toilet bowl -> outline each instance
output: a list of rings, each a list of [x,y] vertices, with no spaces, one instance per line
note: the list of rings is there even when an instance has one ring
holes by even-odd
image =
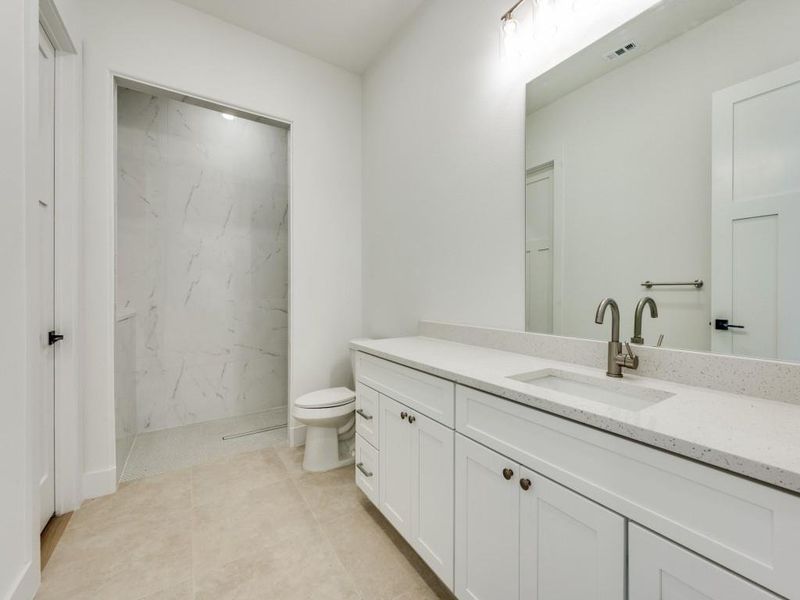
[[[306,435],[303,467],[305,471],[321,472],[354,463],[353,456],[339,457],[339,440],[348,437],[352,437],[355,425],[355,393],[348,388],[339,387],[321,390],[300,396],[295,402],[291,415],[298,421],[306,425]]]

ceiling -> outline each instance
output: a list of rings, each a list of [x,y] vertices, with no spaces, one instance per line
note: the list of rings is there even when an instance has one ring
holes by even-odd
[[[176,0],[181,3],[310,55],[340,66],[360,74],[407,21],[424,0]]]

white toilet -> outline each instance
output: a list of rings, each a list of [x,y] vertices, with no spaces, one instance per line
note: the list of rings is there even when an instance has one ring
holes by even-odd
[[[321,472],[354,463],[354,458],[349,454],[341,459],[339,455],[339,441],[353,436],[355,427],[355,392],[345,387],[339,387],[320,390],[301,396],[295,401],[292,413],[295,419],[307,426],[303,467],[305,471]]]

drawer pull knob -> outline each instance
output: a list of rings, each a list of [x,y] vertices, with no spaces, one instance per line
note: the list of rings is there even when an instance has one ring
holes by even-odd
[[[366,420],[372,420],[373,416],[367,413],[361,409],[360,408],[356,410],[356,413]]]
[[[416,418],[414,415],[409,415],[408,417],[408,421],[411,425],[412,424],[415,422]]]
[[[506,480],[509,480],[513,477],[514,473],[512,469],[510,468],[504,468],[502,472],[503,476]]]
[[[524,478],[520,480],[520,484],[521,488],[525,491],[528,491],[531,487],[532,484],[530,479],[526,478]]]
[[[357,469],[366,477],[369,478],[373,476],[373,473],[365,469],[364,466],[363,462],[360,462],[356,464]]]
[[[400,416],[401,420],[405,420],[408,415],[408,413],[404,411],[400,413]]]

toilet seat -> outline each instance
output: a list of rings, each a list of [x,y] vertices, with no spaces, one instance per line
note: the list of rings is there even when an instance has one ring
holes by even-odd
[[[351,390],[345,387],[338,387],[315,391],[304,395],[297,398],[295,402],[296,407],[304,409],[317,409],[338,407],[349,404],[355,401],[355,393]]]
[[[348,434],[351,439],[354,434],[355,414],[355,393],[348,388],[340,387],[321,390],[304,395],[296,399],[291,413],[295,419],[306,426],[303,466],[305,471],[320,472],[352,464],[354,456],[350,455],[343,458],[339,456],[339,438]]]

